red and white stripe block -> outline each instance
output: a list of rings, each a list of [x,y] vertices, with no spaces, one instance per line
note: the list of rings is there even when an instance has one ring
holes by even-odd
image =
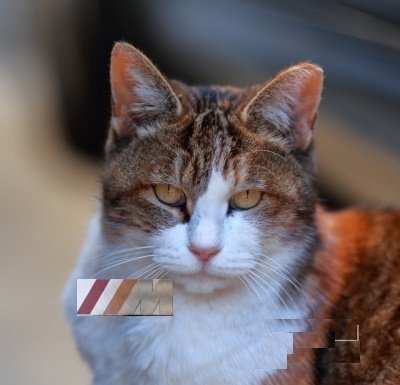
[[[164,315],[169,316],[173,315],[172,302],[173,284],[171,280],[161,279],[146,280],[124,279],[77,279],[77,315],[120,315],[124,316],[131,315]]]

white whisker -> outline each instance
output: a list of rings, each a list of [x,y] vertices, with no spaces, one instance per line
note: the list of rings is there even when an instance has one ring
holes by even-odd
[[[129,261],[133,261],[147,257],[152,256],[154,255],[152,254],[141,255],[126,253],[110,260],[109,260],[104,261],[104,263],[100,263],[98,267],[96,268],[101,268],[109,266],[114,264],[118,262]]]
[[[165,271],[160,274],[160,278],[159,276],[158,279],[161,279],[165,277],[168,273],[168,268],[165,267]]]
[[[138,279],[140,278],[150,270],[157,265],[157,264],[153,262],[148,265],[147,265],[131,274],[129,277],[129,279]]]
[[[270,150],[255,150],[250,153],[260,152],[263,152],[270,153],[276,156],[285,161],[287,161],[287,159],[283,156],[280,154]]]
[[[260,256],[267,258],[263,260],[257,259],[257,263],[275,272],[290,283],[297,290],[299,294],[301,294],[309,305],[314,315],[315,312],[312,301],[310,300],[309,296],[295,277],[283,266],[277,261],[263,254],[255,253]],[[278,267],[271,265],[272,262],[279,266]]]
[[[257,271],[265,277],[278,285],[279,288],[282,289],[292,302],[295,306],[296,304],[296,302],[294,300],[281,284],[267,274],[262,270],[256,267],[253,267],[253,269]],[[270,267],[260,263],[257,260],[257,264],[262,266],[274,272],[278,272],[274,270],[270,268]]]
[[[91,259],[101,259],[108,258],[111,256],[117,255],[117,254],[129,252],[133,252],[144,249],[155,248],[155,246],[144,246],[142,247],[138,247],[134,248],[130,247],[131,248],[116,249],[118,250],[113,249],[109,252],[101,254],[95,254],[91,256]]]
[[[158,266],[152,267],[154,268],[150,270],[145,274],[147,275],[144,275],[143,279],[147,279],[152,278],[154,279],[155,278],[151,276],[153,275],[157,275],[160,271],[162,271],[164,267],[160,266],[156,265]]]
[[[117,267],[134,261],[146,258],[150,258],[156,255],[152,254],[149,254],[151,255],[142,256],[135,258],[128,258],[121,261],[119,261],[98,271],[96,271],[96,275],[97,275],[106,271],[109,270],[115,269]]]
[[[252,269],[249,273],[255,278],[255,282],[259,284],[259,285],[264,291],[264,293],[268,293],[268,292],[264,286],[259,282],[257,281],[259,280],[263,283],[276,294],[277,298],[282,302],[286,310],[290,311],[290,309],[286,302],[275,289],[272,285],[261,277],[255,272]]]

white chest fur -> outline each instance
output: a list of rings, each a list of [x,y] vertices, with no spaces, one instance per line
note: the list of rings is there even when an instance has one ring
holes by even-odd
[[[90,273],[88,263],[99,240],[95,224],[88,238],[81,261],[71,279],[66,291],[66,305],[80,351],[89,362],[94,373],[94,385],[178,385],[182,384],[205,385],[234,385],[259,384],[275,372],[276,368],[284,368],[287,355],[292,350],[292,334],[284,331],[270,335],[265,320],[269,318],[304,318],[304,308],[296,309],[284,308],[277,302],[258,297],[243,286],[222,294],[195,295],[187,293],[178,287],[174,288],[174,317],[77,317],[75,313],[76,293],[75,278],[87,278]]]
[[[207,301],[191,298],[176,292],[174,298],[174,317],[163,318],[157,317],[143,319],[129,329],[127,337],[129,343],[132,360],[129,377],[137,379],[131,383],[156,384],[197,384],[201,385],[230,384],[257,384],[274,372],[276,368],[283,368],[286,362],[286,358],[292,347],[292,333],[279,333],[269,334],[265,327],[265,312],[245,292],[240,299],[238,293],[227,299],[220,298]]]

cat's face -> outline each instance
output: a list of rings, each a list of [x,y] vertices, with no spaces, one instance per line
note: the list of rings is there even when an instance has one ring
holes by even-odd
[[[119,44],[114,48],[111,69],[113,100],[113,117],[107,147],[107,158],[103,181],[103,226],[105,236],[118,247],[135,244],[138,238],[152,257],[147,263],[156,263],[154,272],[164,272],[178,284],[193,292],[207,292],[228,287],[239,280],[251,280],[258,275],[259,279],[276,281],[284,269],[292,271],[312,246],[315,236],[314,221],[315,195],[312,178],[311,132],[320,95],[322,74],[318,67],[306,64],[287,70],[265,86],[245,90],[217,87],[187,87],[177,82],[168,82],[143,55],[128,45]],[[133,262],[127,274],[133,276],[137,267]]]

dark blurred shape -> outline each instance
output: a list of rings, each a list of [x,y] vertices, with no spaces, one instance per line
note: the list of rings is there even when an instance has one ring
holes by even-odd
[[[390,22],[396,23],[400,23],[400,2],[393,0],[382,0],[378,2],[374,0],[339,0],[338,2],[355,9],[369,14]]]
[[[326,99],[335,94],[336,105],[326,103],[326,109],[339,109],[351,115],[346,104],[355,104],[357,110],[367,106],[368,115],[373,115],[374,103],[376,109],[400,102],[400,90],[392,84],[400,80],[398,68],[400,64],[400,7],[398,2],[349,1],[327,2],[308,1],[296,2],[286,0],[274,1],[186,1],[154,2],[121,0],[112,2],[99,0],[95,1],[75,2],[70,16],[73,23],[69,46],[60,46],[57,53],[62,89],[67,134],[72,143],[84,151],[96,155],[100,155],[109,116],[108,65],[110,51],[114,41],[125,40],[142,49],[170,76],[194,82],[218,82],[242,84],[262,81],[262,77],[294,62],[310,59],[322,65],[328,74]],[[399,116],[394,105],[388,114],[389,124],[382,125],[390,145],[400,148],[399,135],[391,135],[391,125],[398,121]],[[377,139],[382,140],[382,131]]]
[[[110,112],[108,73],[109,56],[114,41],[126,40],[142,50],[169,76],[193,83],[214,83],[240,85],[259,83],[281,68],[307,59],[322,65],[326,72],[326,88],[321,110],[321,116],[332,118],[363,137],[369,138],[390,151],[398,153],[400,148],[400,136],[398,132],[400,91],[400,2],[393,0],[385,0],[381,2],[350,0],[320,2],[312,0],[295,1],[289,0],[246,1],[232,0],[211,1],[179,0],[169,1],[119,0],[111,2],[104,0],[89,0],[84,2],[72,1],[69,14],[61,17],[70,27],[62,37],[54,35],[57,68],[61,80],[62,102],[66,136],[77,149],[97,157],[101,155]]]
[[[141,9],[145,1],[96,1],[91,0],[83,2],[73,2],[65,21],[65,32],[69,35],[62,38],[64,44],[55,44],[55,58],[61,82],[61,104],[65,125],[65,134],[72,145],[83,152],[97,157],[101,156],[110,115],[110,96],[108,80],[109,58],[113,43],[118,40],[124,40],[132,42],[139,47],[147,45],[143,25],[146,9]]]

